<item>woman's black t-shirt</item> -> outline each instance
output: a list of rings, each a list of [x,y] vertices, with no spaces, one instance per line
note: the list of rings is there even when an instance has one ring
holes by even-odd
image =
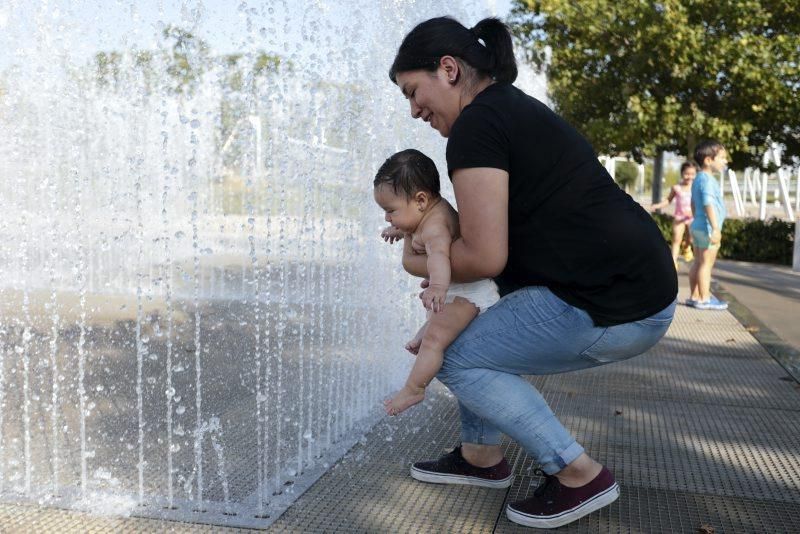
[[[643,319],[665,308],[677,297],[677,278],[670,252],[658,228],[648,213],[615,184],[584,137],[541,102],[509,84],[494,83],[481,92],[464,108],[451,129],[447,145],[448,173],[465,168],[486,167],[502,169],[509,173],[509,254],[506,268],[496,280],[503,295],[523,286],[544,285],[564,301],[587,312],[598,326],[609,326]]]

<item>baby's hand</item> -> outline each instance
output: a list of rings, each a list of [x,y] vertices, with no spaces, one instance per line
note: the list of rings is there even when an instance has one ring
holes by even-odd
[[[381,231],[381,237],[388,243],[392,244],[396,241],[402,240],[405,234],[400,230],[392,226],[388,226]]]
[[[439,284],[429,284],[420,295],[424,306],[426,309],[436,313],[442,312],[444,309],[447,290],[447,286]]]

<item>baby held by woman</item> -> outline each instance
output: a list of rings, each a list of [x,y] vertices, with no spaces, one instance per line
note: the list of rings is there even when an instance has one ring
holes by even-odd
[[[410,272],[408,266],[417,257],[425,257],[429,276],[429,283],[420,296],[429,318],[412,340],[407,343],[406,349],[416,355],[416,360],[403,388],[384,403],[387,414],[396,415],[424,399],[425,389],[441,368],[445,350],[478,314],[483,312],[499,300],[498,288],[490,278],[468,283],[451,283],[450,248],[452,241],[459,237],[458,213],[440,194],[439,175],[433,161],[417,150],[409,149],[397,153],[387,159],[378,171],[374,180],[374,199],[385,212],[385,219],[390,225],[381,234],[385,241],[392,243],[400,239],[404,241],[403,266]]]

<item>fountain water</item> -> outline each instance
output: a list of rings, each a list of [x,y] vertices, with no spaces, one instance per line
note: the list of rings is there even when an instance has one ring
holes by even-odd
[[[0,490],[4,499],[95,509],[102,502],[127,503],[129,513],[222,524],[265,525],[381,416],[380,400],[401,383],[410,364],[401,347],[425,315],[413,297],[417,284],[401,271],[398,249],[380,241],[381,211],[372,202],[371,177],[390,153],[413,145],[442,162],[443,139],[409,119],[405,102],[385,76],[397,45],[414,22],[447,12],[468,21],[487,15],[487,5],[477,0],[455,9],[447,2],[386,1],[240,2],[230,15],[228,2],[118,3],[97,3],[95,15],[64,0],[12,1],[0,15],[7,40],[22,43],[0,61],[0,201],[0,437]],[[210,43],[220,28],[217,16],[241,32],[226,46]]]

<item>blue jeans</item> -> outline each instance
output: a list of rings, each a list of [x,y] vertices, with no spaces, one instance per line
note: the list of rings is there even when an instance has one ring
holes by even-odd
[[[583,449],[557,419],[540,393],[520,375],[550,374],[584,369],[630,358],[646,351],[657,343],[666,332],[674,316],[675,302],[651,317],[639,321],[610,327],[596,327],[587,313],[564,302],[544,287],[527,287],[508,294],[487,311],[474,319],[446,350],[443,365],[437,376],[459,399],[462,428],[462,442],[489,445],[499,445],[502,432],[512,438],[542,465],[543,470],[550,475],[558,472],[581,455]]]

